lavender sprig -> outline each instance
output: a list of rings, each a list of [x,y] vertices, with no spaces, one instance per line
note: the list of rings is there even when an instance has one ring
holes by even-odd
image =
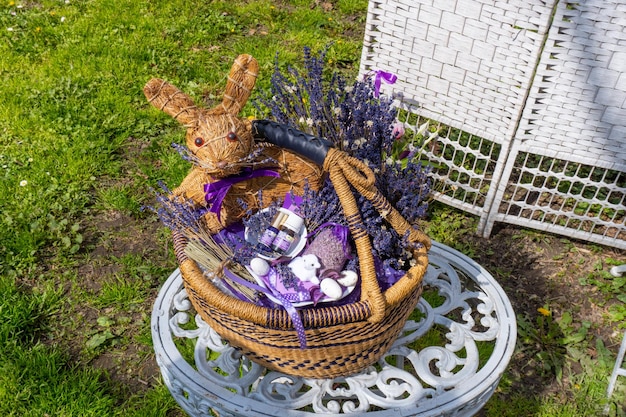
[[[383,175],[377,175],[377,187],[386,197],[391,204],[398,209],[405,219],[411,223],[415,223],[426,216],[428,205],[428,198],[431,188],[431,180],[428,175],[430,171],[429,167],[424,168],[419,161],[409,160],[404,168],[400,162],[393,161],[385,166]]]
[[[318,227],[325,223],[334,223],[347,225],[339,198],[329,178],[326,178],[324,183],[319,191],[312,190],[306,185],[303,196],[303,201],[300,207],[300,211],[306,221],[307,227],[310,233],[314,232]]]
[[[203,210],[198,210],[192,200],[178,196],[174,196],[172,192],[163,182],[159,181],[158,184],[162,191],[153,190],[156,198],[157,206],[146,206],[142,209],[152,211],[156,213],[163,225],[174,231],[190,234],[198,235],[203,232],[202,218],[204,214]]]

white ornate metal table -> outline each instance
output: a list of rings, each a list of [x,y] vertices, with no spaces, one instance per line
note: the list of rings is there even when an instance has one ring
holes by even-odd
[[[471,416],[481,409],[494,392],[513,352],[516,338],[516,320],[510,301],[495,279],[477,263],[453,249],[435,242],[429,254],[429,267],[424,279],[424,294],[394,345],[377,364],[355,375],[327,380],[296,378],[275,372],[271,372],[247,359],[221,339],[194,311],[188,299],[178,269],[171,275],[161,289],[153,309],[151,326],[156,358],[166,385],[180,406],[191,416],[286,416],[303,417],[323,413],[330,415],[405,416]]]

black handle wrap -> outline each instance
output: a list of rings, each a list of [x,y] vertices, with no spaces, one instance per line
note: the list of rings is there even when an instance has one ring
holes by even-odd
[[[308,134],[286,125],[267,120],[254,120],[252,123],[252,132],[255,139],[268,142],[278,146],[292,151],[302,156],[311,160],[322,167],[329,149],[334,146],[329,140]]]

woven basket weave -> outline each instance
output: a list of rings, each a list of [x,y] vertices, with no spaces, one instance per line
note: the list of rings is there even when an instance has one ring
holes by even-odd
[[[322,167],[329,175],[339,197],[354,240],[360,265],[361,287],[361,300],[347,305],[309,308],[298,310],[305,329],[307,347],[302,350],[293,322],[285,310],[268,308],[234,298],[217,289],[204,275],[198,264],[185,255],[186,239],[180,234],[174,234],[175,251],[189,297],[197,312],[221,337],[240,349],[246,357],[270,369],[297,376],[315,378],[331,378],[356,373],[375,363],[389,348],[403,327],[407,318],[415,307],[422,290],[422,280],[428,264],[427,251],[431,242],[426,235],[412,227],[376,188],[374,174],[364,163],[336,149],[330,149]],[[409,239],[417,244],[412,252],[416,262],[398,282],[384,292],[380,289],[376,275],[370,239],[363,226],[352,188],[372,202],[379,212],[402,237],[408,233]]]

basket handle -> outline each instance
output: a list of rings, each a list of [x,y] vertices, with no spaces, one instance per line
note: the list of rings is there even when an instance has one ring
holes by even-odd
[[[266,120],[254,120],[252,124],[253,137],[293,151],[319,164],[328,173],[338,196],[356,246],[360,264],[361,280],[361,298],[370,304],[372,314],[369,320],[375,322],[381,321],[384,317],[386,308],[386,299],[378,284],[370,239],[365,229],[351,186],[371,202],[377,210],[401,236],[409,234],[408,238],[411,242],[420,243],[426,247],[430,248],[430,239],[421,231],[411,226],[380,192],[376,187],[374,173],[365,163],[333,147],[330,141],[302,132],[290,127]]]
[[[401,237],[408,233],[408,238],[411,242],[419,243],[430,249],[430,239],[421,231],[411,226],[380,192],[375,186],[375,176],[369,167],[358,159],[350,156],[342,151],[333,148],[329,151],[324,163],[324,170],[327,171],[338,195],[353,238],[356,246],[360,264],[362,299],[370,304],[372,311],[371,321],[376,322],[383,319],[387,308],[386,299],[378,284],[370,239],[363,224],[360,212],[350,186],[370,201],[384,219],[386,219]]]
[[[267,120],[254,120],[251,125],[252,129],[253,137],[258,140],[268,142],[285,149],[290,150],[313,161],[322,167],[328,151],[334,145],[329,140],[308,134],[286,125]]]
[[[330,149],[325,164],[325,170],[329,171],[340,169],[349,182],[355,189],[372,203],[382,217],[389,222],[399,235],[403,236],[408,232],[408,239],[414,243],[419,243],[430,249],[431,243],[430,239],[425,233],[414,227],[398,212],[380,192],[375,185],[375,176],[371,169],[362,161],[336,149]]]

